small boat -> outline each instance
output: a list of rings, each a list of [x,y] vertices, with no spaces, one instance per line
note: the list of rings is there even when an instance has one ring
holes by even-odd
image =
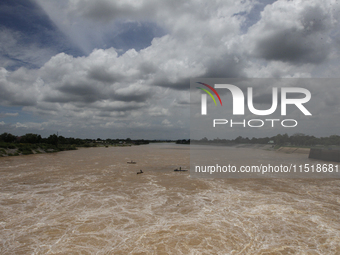
[[[129,164],[136,164],[136,162],[132,160],[127,162]]]
[[[138,173],[137,171],[137,174],[141,174],[144,173],[141,169]]]
[[[184,169],[183,169],[181,167],[178,169],[173,170],[175,171],[189,171]]]

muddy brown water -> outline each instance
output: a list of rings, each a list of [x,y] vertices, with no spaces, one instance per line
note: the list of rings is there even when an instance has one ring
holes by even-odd
[[[335,179],[317,180],[289,179],[192,179],[187,172],[173,172],[176,167],[189,168],[190,162],[189,145],[152,144],[129,147],[89,148],[50,154],[45,154],[0,158],[0,254],[340,254],[340,181]],[[126,164],[132,159],[138,164]],[[142,168],[145,174],[135,174]]]

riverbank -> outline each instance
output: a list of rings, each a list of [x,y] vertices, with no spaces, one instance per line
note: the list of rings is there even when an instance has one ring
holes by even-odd
[[[83,145],[75,144],[61,144],[57,145],[43,143],[43,144],[17,143],[0,143],[0,157],[15,156],[34,154],[52,153],[57,152],[71,150],[77,150],[77,148],[98,147],[122,147],[131,146],[134,144],[112,144],[108,145],[93,143],[81,144]],[[224,146],[238,148],[242,148],[259,149],[271,151],[276,151],[291,154],[289,153],[293,153],[308,154],[311,148],[291,147],[280,147],[268,144],[229,144]]]
[[[57,145],[49,144],[40,144],[18,143],[1,143],[0,146],[0,157],[15,156],[17,156],[35,154],[51,153],[69,150],[75,150],[79,147],[96,147],[96,145],[81,146],[73,144],[62,144],[55,146]]]
[[[276,151],[290,154],[291,153],[308,154],[310,153],[310,148],[293,147],[281,147],[276,150]]]
[[[64,151],[75,150],[79,148],[83,148],[104,147],[130,147],[137,144],[109,144],[111,145],[96,143],[89,143],[78,145],[80,144],[61,144],[57,145],[49,144],[40,144],[18,143],[0,143],[0,157],[17,156],[36,154],[52,153]]]

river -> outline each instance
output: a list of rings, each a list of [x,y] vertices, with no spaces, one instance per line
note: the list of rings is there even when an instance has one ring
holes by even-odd
[[[0,254],[340,254],[340,179],[217,179],[191,178],[189,172],[173,172],[175,168],[189,169],[190,163],[189,145],[161,144],[126,147],[90,148],[56,153],[0,158]],[[276,152],[262,150],[262,154],[271,155]],[[126,164],[132,159],[138,164]],[[136,174],[142,168],[143,174]],[[242,148],[238,148],[242,156]]]

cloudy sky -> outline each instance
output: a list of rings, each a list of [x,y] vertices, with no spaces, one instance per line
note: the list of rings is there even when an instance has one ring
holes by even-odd
[[[57,132],[61,135],[84,138],[111,138],[178,139],[189,138],[190,79],[199,77],[256,78],[339,78],[340,62],[340,31],[339,27],[340,5],[337,0],[281,1],[267,0],[263,1],[201,0],[175,1],[143,0],[0,0],[0,133],[7,132],[18,135],[32,132],[46,136]],[[326,92],[329,88],[328,107],[336,108],[332,118],[340,117],[337,86],[321,84]],[[338,132],[334,129],[325,134]]]

